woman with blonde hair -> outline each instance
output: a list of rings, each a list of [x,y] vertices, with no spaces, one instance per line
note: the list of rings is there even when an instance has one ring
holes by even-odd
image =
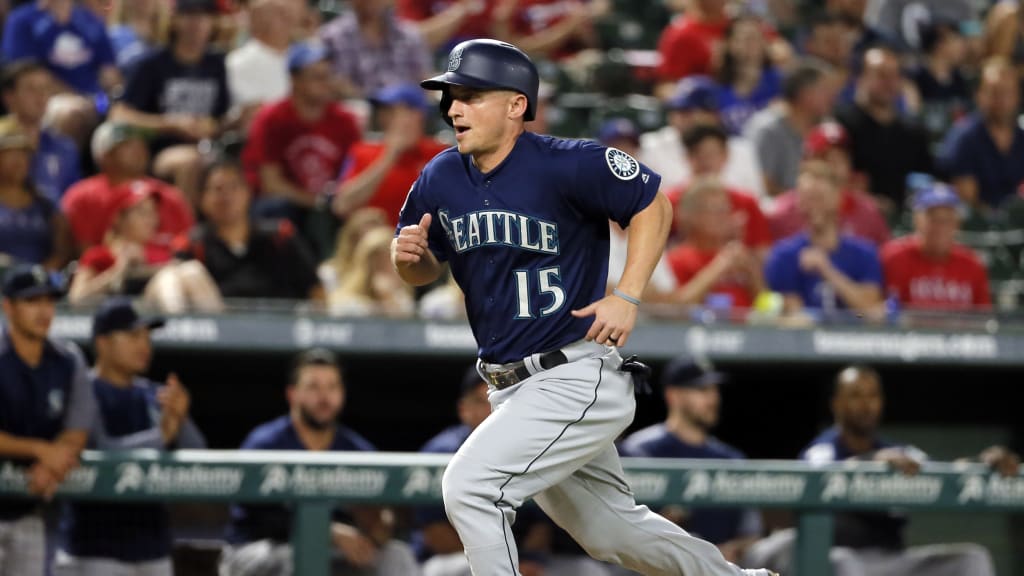
[[[387,217],[383,210],[373,207],[365,207],[352,212],[336,236],[335,252],[328,260],[322,263],[318,270],[318,274],[326,292],[331,293],[338,287],[345,271],[351,268],[356,247],[361,239],[370,229],[387,225]]]
[[[412,317],[415,308],[413,289],[401,280],[391,263],[390,248],[394,235],[394,230],[387,226],[379,226],[368,231],[361,239],[356,247],[350,267],[346,268],[338,288],[330,293],[328,304],[330,313],[341,316],[367,316]]]

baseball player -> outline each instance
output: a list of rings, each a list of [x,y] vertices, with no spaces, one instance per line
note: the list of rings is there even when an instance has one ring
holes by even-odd
[[[96,403],[90,389],[87,368],[77,346],[55,340],[48,336],[55,314],[56,302],[64,292],[64,287],[41,266],[20,264],[5,273],[2,289],[2,308],[5,326],[0,332],[0,466],[9,462],[30,466],[28,484],[32,493],[49,499],[68,473],[77,465],[79,454],[85,445],[96,414]],[[46,536],[40,500],[0,498],[0,576],[42,576],[46,571]]]
[[[523,129],[536,113],[539,74],[526,54],[510,44],[491,40],[471,40],[453,48],[446,73],[422,82],[424,88],[442,91],[441,115],[456,131],[457,146],[439,154],[426,167],[408,194],[392,249],[392,260],[402,278],[417,286],[436,281],[446,260],[466,297],[467,315],[479,347],[478,369],[488,383],[494,414],[475,429],[450,462],[442,483],[446,511],[461,540],[474,574],[481,576],[518,576],[517,553],[511,531],[517,509],[530,497],[591,555],[649,575],[726,576],[768,576],[767,570],[743,570],[725,561],[716,546],[693,537],[633,500],[612,441],[630,424],[635,410],[632,373],[647,369],[636,361],[623,361],[616,348],[626,343],[635,323],[639,299],[663,250],[672,216],[668,200],[658,194],[659,176],[622,151],[590,143],[536,135]],[[610,218],[628,230],[628,259],[614,292],[605,296]]]

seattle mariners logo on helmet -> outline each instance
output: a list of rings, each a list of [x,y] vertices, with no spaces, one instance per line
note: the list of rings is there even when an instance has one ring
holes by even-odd
[[[460,66],[462,62],[462,55],[463,51],[462,47],[456,47],[450,54],[447,72],[453,72],[457,71]]]
[[[608,147],[605,153],[607,163],[609,168],[614,175],[621,180],[627,181],[633,179],[639,174],[640,168],[638,161],[628,154],[616,148]]]

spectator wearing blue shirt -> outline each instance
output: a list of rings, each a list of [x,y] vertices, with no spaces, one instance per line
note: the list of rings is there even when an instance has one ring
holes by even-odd
[[[719,422],[721,403],[719,387],[726,379],[725,375],[716,371],[709,363],[696,362],[688,356],[674,358],[664,369],[661,381],[668,413],[666,420],[633,433],[620,443],[619,449],[622,456],[663,458],[746,459],[740,451],[714,437],[710,432]],[[763,528],[760,512],[753,509],[719,509],[703,508],[684,510],[677,506],[670,506],[660,511],[663,515],[690,532],[717,545],[728,561],[742,564],[745,551],[760,537]]]
[[[54,202],[38,194],[29,182],[29,173],[33,150],[29,138],[12,117],[0,118],[0,265],[15,262],[41,264],[52,270],[62,269],[71,258],[73,246],[68,223]]]
[[[1015,69],[1009,61],[997,58],[986,62],[982,71],[980,84],[976,94],[977,111],[957,124],[947,135],[939,155],[939,165],[965,202],[976,207],[996,208],[1007,199],[1014,196],[1020,185],[1024,183],[1024,132],[1018,123],[1020,96],[1019,78]]]
[[[4,67],[0,84],[4,104],[10,114],[34,143],[35,151],[32,163],[30,178],[39,195],[58,205],[65,191],[80,179],[79,151],[73,140],[44,125],[43,120],[51,94],[52,77],[45,67],[33,60],[23,60],[10,63]]]
[[[830,555],[834,573],[842,575],[903,576],[993,576],[994,571],[988,551],[977,544],[938,544],[920,547],[908,547],[904,535],[907,519],[901,512],[845,512],[835,514],[834,546]],[[848,460],[877,461],[886,463],[895,471],[906,474],[916,474],[927,457],[920,449],[885,439],[878,433],[885,404],[880,374],[868,366],[855,365],[841,369],[835,381],[830,405],[836,424],[816,437],[801,454],[801,459],[815,466]],[[792,548],[796,538],[794,530],[784,530],[759,543],[751,553],[774,569],[789,573],[792,561]],[[1005,475],[1017,475],[1021,464],[1017,455],[1001,447],[994,446],[979,454],[979,459]]]
[[[781,75],[772,65],[767,53],[768,45],[761,20],[750,15],[734,18],[725,32],[723,60],[717,72],[717,80],[720,86],[719,95],[720,114],[725,128],[733,135],[740,135],[749,119],[758,111],[764,108],[781,94]]]
[[[798,209],[806,222],[806,231],[775,244],[766,263],[765,276],[772,291],[782,293],[784,300],[784,313],[795,315],[809,308],[827,316],[840,309],[847,309],[860,314],[874,315],[881,312],[882,296],[882,270],[877,250],[870,242],[842,234],[840,230],[839,211],[841,196],[834,174],[824,162],[808,161],[802,166],[796,187]]]
[[[255,428],[241,445],[243,450],[314,451],[375,451],[373,445],[356,432],[337,423],[344,404],[345,393],[340,366],[332,353],[322,349],[313,349],[298,355],[287,389],[289,413]],[[332,575],[417,576],[419,569],[409,545],[391,539],[390,515],[378,508],[352,507],[344,511],[334,509],[331,536],[335,557]],[[237,505],[232,508],[228,537],[233,546],[223,554],[221,576],[293,575],[291,540],[292,511],[284,505]]]
[[[161,44],[163,28],[162,22],[171,6],[159,0],[115,0],[110,15],[108,31],[118,67],[122,70],[127,70],[150,51]]]
[[[116,297],[103,302],[93,316],[92,337],[96,353],[96,363],[90,377],[98,408],[98,415],[90,435],[89,448],[103,450],[142,449],[206,449],[205,439],[189,417],[190,396],[174,374],[169,377],[165,385],[158,384],[140,375],[148,370],[152,354],[151,332],[166,324],[163,318],[141,316],[128,298]],[[147,503],[133,504],[106,502],[73,502],[69,507],[62,527],[67,558],[62,558],[57,571],[58,576],[88,576],[104,574],[118,574],[146,576],[172,576],[173,571],[170,558],[172,538],[168,511],[164,505]]]
[[[2,49],[4,60],[11,61],[29,58],[44,64],[59,82],[58,94],[49,105],[52,122],[62,132],[82,144],[98,120],[97,111],[101,114],[105,112],[108,94],[113,92],[123,81],[116,66],[112,47],[103,21],[95,14],[73,0],[36,0],[13,10],[7,18],[3,32]]]
[[[84,447],[95,417],[95,400],[90,390],[86,365],[77,347],[51,339],[48,334],[56,312],[56,301],[63,293],[62,283],[39,265],[17,265],[5,274],[2,285],[2,309],[6,324],[0,333],[0,466],[23,465],[28,467],[28,489],[33,494],[49,500],[65,477],[77,464],[79,454]],[[40,499],[0,498],[0,574],[35,576],[44,575],[47,546]]]

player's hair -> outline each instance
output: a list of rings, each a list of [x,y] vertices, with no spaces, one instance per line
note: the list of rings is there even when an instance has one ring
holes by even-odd
[[[342,373],[342,367],[335,354],[329,350],[322,348],[314,348],[302,352],[297,355],[294,360],[288,382],[288,386],[295,386],[298,382],[302,372],[305,368],[310,367],[319,366],[332,368],[338,371],[340,376]]]
[[[922,52],[927,55],[932,54],[941,45],[943,41],[951,36],[958,34],[958,28],[954,22],[946,20],[937,20],[939,21],[928,22],[921,25],[919,31],[920,47]]]
[[[720,126],[716,124],[706,123],[698,123],[685,131],[682,136],[682,140],[687,151],[690,151],[694,149],[707,139],[717,139],[723,146],[727,146],[729,137],[728,133]]]
[[[815,58],[805,58],[787,73],[783,76],[782,85],[782,97],[789,102],[795,102],[805,90],[814,85],[831,72],[831,68],[827,63]]]
[[[3,66],[0,76],[0,90],[5,93],[15,90],[19,81],[25,76],[31,73],[38,72],[49,72],[39,61],[30,58],[26,58],[13,61]]]
[[[865,364],[852,364],[845,367],[838,372],[834,380],[832,393],[833,397],[837,395],[843,383],[849,379],[848,374],[863,377],[871,378],[880,383],[882,382],[881,377],[877,370],[872,367]]]

